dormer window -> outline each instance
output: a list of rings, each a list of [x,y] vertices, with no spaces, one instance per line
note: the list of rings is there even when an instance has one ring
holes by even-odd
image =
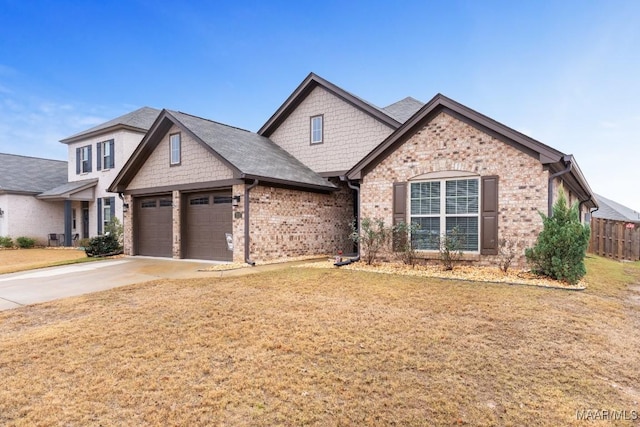
[[[311,117],[311,129],[310,133],[311,139],[311,144],[319,144],[323,142],[323,115],[320,115]]]

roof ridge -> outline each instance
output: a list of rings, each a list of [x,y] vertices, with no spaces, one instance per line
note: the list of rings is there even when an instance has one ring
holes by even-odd
[[[211,119],[206,118],[192,114],[177,110],[166,110],[173,113],[179,113],[187,116],[206,121],[216,124],[224,126],[230,128],[250,133],[255,133],[257,136],[258,134],[249,130],[235,126],[227,124]]]
[[[31,156],[19,154],[4,153],[0,153],[0,155],[1,155],[26,158],[40,160],[52,161],[57,162],[61,162],[68,163],[68,161],[66,160],[51,159],[40,157]]]

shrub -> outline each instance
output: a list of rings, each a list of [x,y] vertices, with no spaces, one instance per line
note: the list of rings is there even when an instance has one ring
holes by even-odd
[[[35,239],[27,237],[21,236],[16,239],[18,247],[22,249],[26,249],[33,248],[35,245]]]
[[[94,257],[114,255],[122,253],[122,248],[117,239],[115,235],[108,234],[103,235],[92,238],[87,246],[85,246],[85,253],[90,257]]]
[[[0,247],[7,248],[13,248],[13,241],[11,237],[7,236],[0,236]]]
[[[357,230],[356,223],[354,220],[351,224],[352,232],[350,235],[351,240],[360,245],[360,250],[364,251],[366,264],[370,265],[375,261],[378,251],[387,243],[390,233],[391,233],[390,228],[386,227],[383,219],[378,218],[374,219],[366,218],[362,218],[360,225],[360,230]]]
[[[105,226],[104,230],[106,236],[108,234],[114,236],[121,246],[123,243],[123,226],[118,218],[114,216],[110,220]]]
[[[463,252],[462,248],[464,244],[464,235],[460,233],[458,228],[454,227],[451,231],[440,236],[439,241],[439,255],[444,268],[447,271],[453,270],[455,261],[456,263],[462,256]]]
[[[398,256],[403,263],[414,267],[417,259],[416,244],[416,238],[417,232],[420,228],[418,224],[408,224],[404,222],[400,222],[394,226],[392,230],[393,242],[393,249],[398,255]]]
[[[581,223],[579,217],[578,204],[568,207],[566,197],[562,191],[553,208],[553,214],[550,218],[541,213],[544,226],[534,247],[526,249],[525,255],[534,272],[543,275],[575,285],[586,273],[584,262],[588,245],[590,232],[589,227]]]
[[[513,260],[518,253],[521,246],[520,242],[504,239],[499,240],[499,269],[506,274]]]

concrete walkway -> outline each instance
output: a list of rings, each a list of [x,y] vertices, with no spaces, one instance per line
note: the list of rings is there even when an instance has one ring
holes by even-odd
[[[224,271],[199,271],[217,263],[205,261],[142,257],[126,257],[121,259],[110,260],[33,270],[22,272],[0,275],[0,310],[4,310],[69,297],[157,279],[178,279],[236,276],[289,267],[293,263],[267,265]]]

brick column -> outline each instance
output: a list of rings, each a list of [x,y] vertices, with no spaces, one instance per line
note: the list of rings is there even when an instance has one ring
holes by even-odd
[[[173,216],[172,224],[173,246],[172,250],[173,258],[178,259],[182,258],[181,243],[181,195],[180,191],[174,190],[172,195],[173,197],[172,204],[173,202],[173,211],[172,218]]]

